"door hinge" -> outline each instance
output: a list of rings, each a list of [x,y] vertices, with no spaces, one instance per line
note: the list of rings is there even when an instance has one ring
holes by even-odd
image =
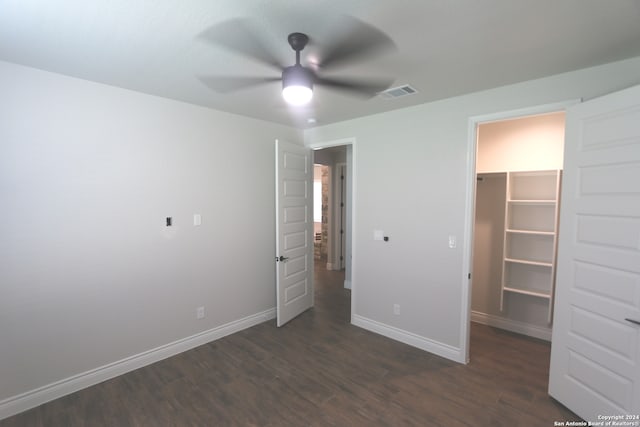
[[[468,274],[468,279],[471,279],[471,273]]]
[[[344,234],[344,230],[341,229],[340,232],[340,234]]]
[[[343,261],[344,257],[343,259],[343,256],[340,256],[340,261]]]

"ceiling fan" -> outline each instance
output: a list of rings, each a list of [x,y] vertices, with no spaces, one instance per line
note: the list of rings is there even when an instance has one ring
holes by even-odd
[[[282,81],[282,96],[288,104],[298,106],[308,104],[312,98],[314,86],[320,86],[342,91],[352,95],[369,98],[388,88],[394,80],[389,78],[340,78],[321,76],[325,71],[377,55],[383,51],[395,49],[395,44],[387,35],[378,29],[354,18],[345,18],[347,31],[333,33],[343,33],[341,37],[333,39],[321,51],[317,61],[307,61],[309,65],[301,65],[301,53],[310,42],[309,35],[299,32],[288,34],[287,40],[290,46],[295,52],[295,64],[287,66],[282,64],[263,42],[246,20],[238,19],[224,22],[211,28],[199,36],[206,41],[225,48],[268,65],[280,71],[280,76],[212,76],[200,77],[201,81],[218,93],[228,93],[269,83]]]

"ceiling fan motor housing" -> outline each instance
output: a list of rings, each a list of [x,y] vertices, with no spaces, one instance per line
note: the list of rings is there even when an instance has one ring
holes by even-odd
[[[284,68],[282,75],[282,79],[283,89],[292,86],[300,86],[307,87],[312,90],[313,88],[314,75],[313,75],[312,71],[298,64]]]

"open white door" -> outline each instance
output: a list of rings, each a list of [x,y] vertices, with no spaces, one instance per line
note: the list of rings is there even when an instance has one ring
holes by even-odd
[[[281,326],[306,310],[313,306],[313,162],[311,150],[302,146],[276,140],[276,255],[277,325]]]
[[[560,224],[556,294],[549,388],[549,394],[587,421],[604,421],[602,417],[620,415],[623,421],[639,424],[640,406],[640,323],[640,284],[640,85],[571,107],[567,112],[564,172]]]

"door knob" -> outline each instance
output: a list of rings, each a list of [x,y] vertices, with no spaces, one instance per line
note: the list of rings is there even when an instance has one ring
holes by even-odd
[[[625,320],[632,323],[637,324],[635,325],[640,325],[640,320],[636,320],[628,318],[625,319]]]
[[[278,261],[282,262],[290,258],[286,257],[285,257],[281,255],[280,257],[276,257],[276,261]]]

